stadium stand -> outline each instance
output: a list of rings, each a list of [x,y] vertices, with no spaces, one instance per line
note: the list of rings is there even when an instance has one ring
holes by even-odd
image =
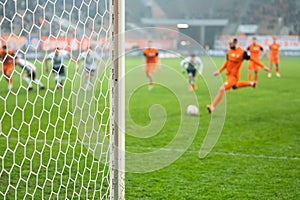
[[[255,24],[259,26],[257,34],[281,34],[300,35],[300,1],[292,0],[287,1],[283,0],[266,0],[263,5],[260,0],[245,0],[242,5],[239,0],[213,0],[209,1],[205,0],[173,0],[171,4],[168,0],[128,0],[126,4],[126,25],[127,29],[143,27],[141,18],[148,18],[205,19],[228,19],[229,23],[224,29],[222,33],[227,34],[238,34],[237,29],[239,24]],[[100,30],[100,27],[108,21],[109,13],[106,14],[101,21],[93,21],[97,9],[104,10],[106,5],[102,5],[100,0],[97,6],[90,5],[86,4],[81,1],[61,1],[33,0],[29,1],[19,0],[14,1],[9,1],[5,4],[0,4],[0,15],[3,15],[4,9],[12,11],[6,14],[6,18],[2,19],[1,30],[1,35],[8,35],[12,33],[17,36],[28,36],[32,37],[43,36],[75,36],[79,37],[83,34],[89,36],[93,32],[90,30],[83,30],[83,24],[87,23],[96,31]],[[64,28],[64,23],[53,17],[54,13],[58,16],[62,16],[67,19],[70,18],[65,26],[71,25],[72,29]],[[25,12],[27,7],[36,12]],[[88,9],[90,12],[82,12]],[[79,7],[82,9],[80,13]],[[45,14],[42,13],[45,9]],[[20,28],[24,26],[23,30]]]

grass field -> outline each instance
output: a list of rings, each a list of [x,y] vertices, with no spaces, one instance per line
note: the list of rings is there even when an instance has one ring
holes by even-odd
[[[206,104],[211,103],[208,90],[203,79],[196,79],[200,90],[195,91],[200,111],[199,128],[192,143],[179,159],[160,169],[145,173],[126,172],[126,199],[300,199],[300,115],[299,58],[281,58],[281,78],[273,77],[269,79],[264,71],[260,71],[257,89],[247,88],[228,92],[226,96],[226,119],[222,133],[212,152],[204,159],[198,159],[198,153],[209,126],[211,117],[206,111]],[[46,72],[41,80],[49,89],[44,91],[36,90],[28,93],[24,87],[19,90],[20,78],[16,73],[13,94],[8,95],[5,81],[1,78],[0,103],[1,122],[0,147],[0,199],[5,196],[9,199],[33,198],[38,199],[56,198],[60,199],[73,198],[88,199],[94,195],[107,199],[108,172],[107,157],[101,154],[101,164],[91,151],[97,149],[92,143],[93,135],[83,135],[85,125],[94,125],[94,131],[106,132],[109,96],[105,76],[100,76],[94,91],[97,97],[90,96],[78,88],[79,81],[74,81],[74,68],[70,66],[64,92],[55,92],[52,77],[48,81]],[[187,89],[187,85],[178,86],[178,90],[174,91],[163,85],[156,85],[152,91],[148,91],[147,85],[140,85],[129,97],[129,111],[134,123],[142,127],[150,123],[149,109],[155,104],[162,105],[167,116],[162,129],[150,137],[145,137],[144,132],[136,132],[133,126],[127,126],[126,150],[130,152],[149,153],[165,147],[175,136],[180,126],[181,114],[179,97],[188,103],[193,93],[183,96]],[[127,73],[141,64],[141,58],[127,58],[126,63]],[[179,72],[179,59],[162,59],[162,64],[170,67]],[[89,121],[93,117],[84,112],[83,106],[96,108],[95,115],[97,119],[95,124]],[[73,102],[83,111],[76,116],[85,118],[74,123],[74,114],[78,109]],[[139,167],[141,171],[152,163],[141,159]],[[156,80],[164,79],[163,68],[154,75]],[[241,73],[241,80],[247,80],[246,64]],[[212,58],[218,67],[223,63],[224,58]],[[139,79],[146,79],[141,69],[139,77],[133,77]],[[170,84],[176,84],[176,80],[170,80]],[[126,80],[134,83],[140,80]],[[73,95],[83,97],[72,99]],[[206,79],[215,79],[212,75]],[[154,116],[160,120],[161,115]],[[96,104],[85,104],[90,101]],[[86,103],[81,106],[81,100]],[[104,141],[102,134],[100,142]],[[144,137],[137,137],[140,133]],[[192,123],[196,118],[191,118]],[[159,159],[152,162],[157,163]]]

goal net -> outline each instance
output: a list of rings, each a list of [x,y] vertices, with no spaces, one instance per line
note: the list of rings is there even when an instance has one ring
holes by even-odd
[[[15,199],[120,199],[124,199],[124,174],[119,170],[123,163],[122,153],[117,149],[122,148],[124,142],[119,140],[120,134],[119,126],[121,117],[118,96],[122,88],[117,87],[123,61],[119,59],[119,54],[122,47],[122,40],[116,35],[122,32],[123,23],[122,8],[124,1],[116,0],[78,0],[74,1],[60,0],[2,0],[0,4],[0,43],[1,47],[0,110],[0,198]],[[11,59],[14,67],[11,72],[7,69]]]

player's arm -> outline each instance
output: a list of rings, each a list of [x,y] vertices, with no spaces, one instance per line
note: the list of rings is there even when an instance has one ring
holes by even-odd
[[[223,69],[226,69],[228,62],[228,54],[226,57],[226,61],[224,63],[219,69],[218,71],[214,72],[214,76],[217,76],[225,70]]]
[[[161,69],[161,61],[159,57],[159,53],[157,50],[155,57],[156,55],[157,61],[158,70],[159,69]]]
[[[181,68],[181,72],[184,73],[185,73],[185,66],[187,63],[186,64],[186,59],[185,59],[183,60],[182,60],[180,64]]]
[[[269,68],[265,66],[264,65],[261,61],[258,60],[260,59],[257,59],[248,55],[249,54],[245,51],[243,56],[244,60],[250,60],[254,62],[254,63],[262,68],[266,71],[269,72]]]
[[[201,59],[199,57],[198,61],[199,63],[198,72],[199,76],[202,76],[203,70],[203,63]]]
[[[68,57],[75,62],[76,62],[77,59],[75,57],[74,58],[70,52],[67,52]]]
[[[81,60],[85,58],[83,56],[81,52],[76,60],[76,66],[75,70],[78,71],[78,70],[80,63]]]

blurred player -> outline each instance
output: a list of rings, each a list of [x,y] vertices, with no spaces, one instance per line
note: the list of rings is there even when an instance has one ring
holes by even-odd
[[[149,79],[149,85],[148,89],[151,90],[152,90],[153,86],[153,76],[156,70],[156,69],[158,62],[158,56],[159,54],[157,49],[152,47],[152,41],[148,41],[148,45],[147,48],[144,49],[145,63],[145,70],[146,74]]]
[[[46,58],[45,65],[46,65],[46,69],[47,73],[49,71],[48,62],[50,59],[52,63],[52,71],[53,73],[56,86],[57,91],[58,89],[63,87],[63,85],[65,78],[65,72],[64,59],[67,58],[72,58],[71,54],[69,52],[61,50],[58,48],[56,48],[54,52],[50,53]]]
[[[261,60],[259,59],[265,56],[266,53],[261,45],[258,44],[256,40],[256,37],[253,37],[252,40],[252,42],[247,49],[250,53],[250,55],[251,57],[256,59],[257,60]],[[254,81],[256,82],[258,79],[258,73],[260,69],[260,67],[251,60],[249,60],[248,65],[248,81],[251,81],[252,79],[252,74],[254,70]],[[260,52],[263,52],[262,56],[260,57]]]
[[[11,50],[8,50],[6,45],[3,45],[0,54],[0,58],[2,61],[3,72],[6,80],[7,80],[8,84],[8,90],[10,91],[12,89],[13,85],[12,77],[12,73],[14,69],[16,56],[15,57],[15,53]]]
[[[81,60],[83,60],[84,65],[83,63],[85,74],[85,88],[88,92],[90,89],[90,84],[92,83],[95,71],[97,68],[97,61],[100,61],[101,59],[96,53],[92,51],[90,47],[87,50],[87,51],[81,53],[78,58],[77,61],[76,72],[78,69],[78,65]]]
[[[280,77],[279,68],[279,50],[280,46],[277,42],[276,44],[276,38],[277,37],[273,36],[273,42],[269,47],[270,51],[269,55],[270,71],[268,74],[269,79],[272,76],[271,71],[272,73],[272,67],[275,62],[276,68],[276,76],[279,77]]]
[[[270,69],[266,67],[258,60],[249,56],[246,51],[236,45],[238,41],[237,38],[231,38],[229,42],[229,46],[230,48],[227,53],[227,59],[226,61],[220,69],[214,73],[215,76],[219,75],[225,68],[226,70],[226,81],[220,89],[217,95],[214,100],[211,104],[207,106],[208,112],[211,113],[217,105],[222,99],[226,90],[242,88],[243,87],[251,87],[255,88],[256,86],[256,82],[252,81],[242,82],[239,81],[240,75],[240,71],[242,64],[244,60],[250,60],[254,61],[254,63],[261,67],[263,67],[267,72]]]
[[[195,56],[193,53],[192,55],[188,57],[181,61],[181,70],[183,74],[185,71],[186,70],[188,74],[189,79],[189,83],[188,90],[190,91],[194,89],[197,90],[198,88],[198,87],[195,82],[195,77],[197,69],[198,66],[198,73],[200,77],[202,74],[203,68],[203,64],[200,58]]]
[[[43,84],[38,80],[36,78],[36,68],[34,64],[26,60],[21,58],[17,58],[16,61],[16,65],[20,66],[20,67],[26,71],[26,74],[24,74],[23,79],[28,85],[30,87],[27,89],[32,90],[33,88],[31,82],[31,80],[36,84],[43,90],[44,88]]]

